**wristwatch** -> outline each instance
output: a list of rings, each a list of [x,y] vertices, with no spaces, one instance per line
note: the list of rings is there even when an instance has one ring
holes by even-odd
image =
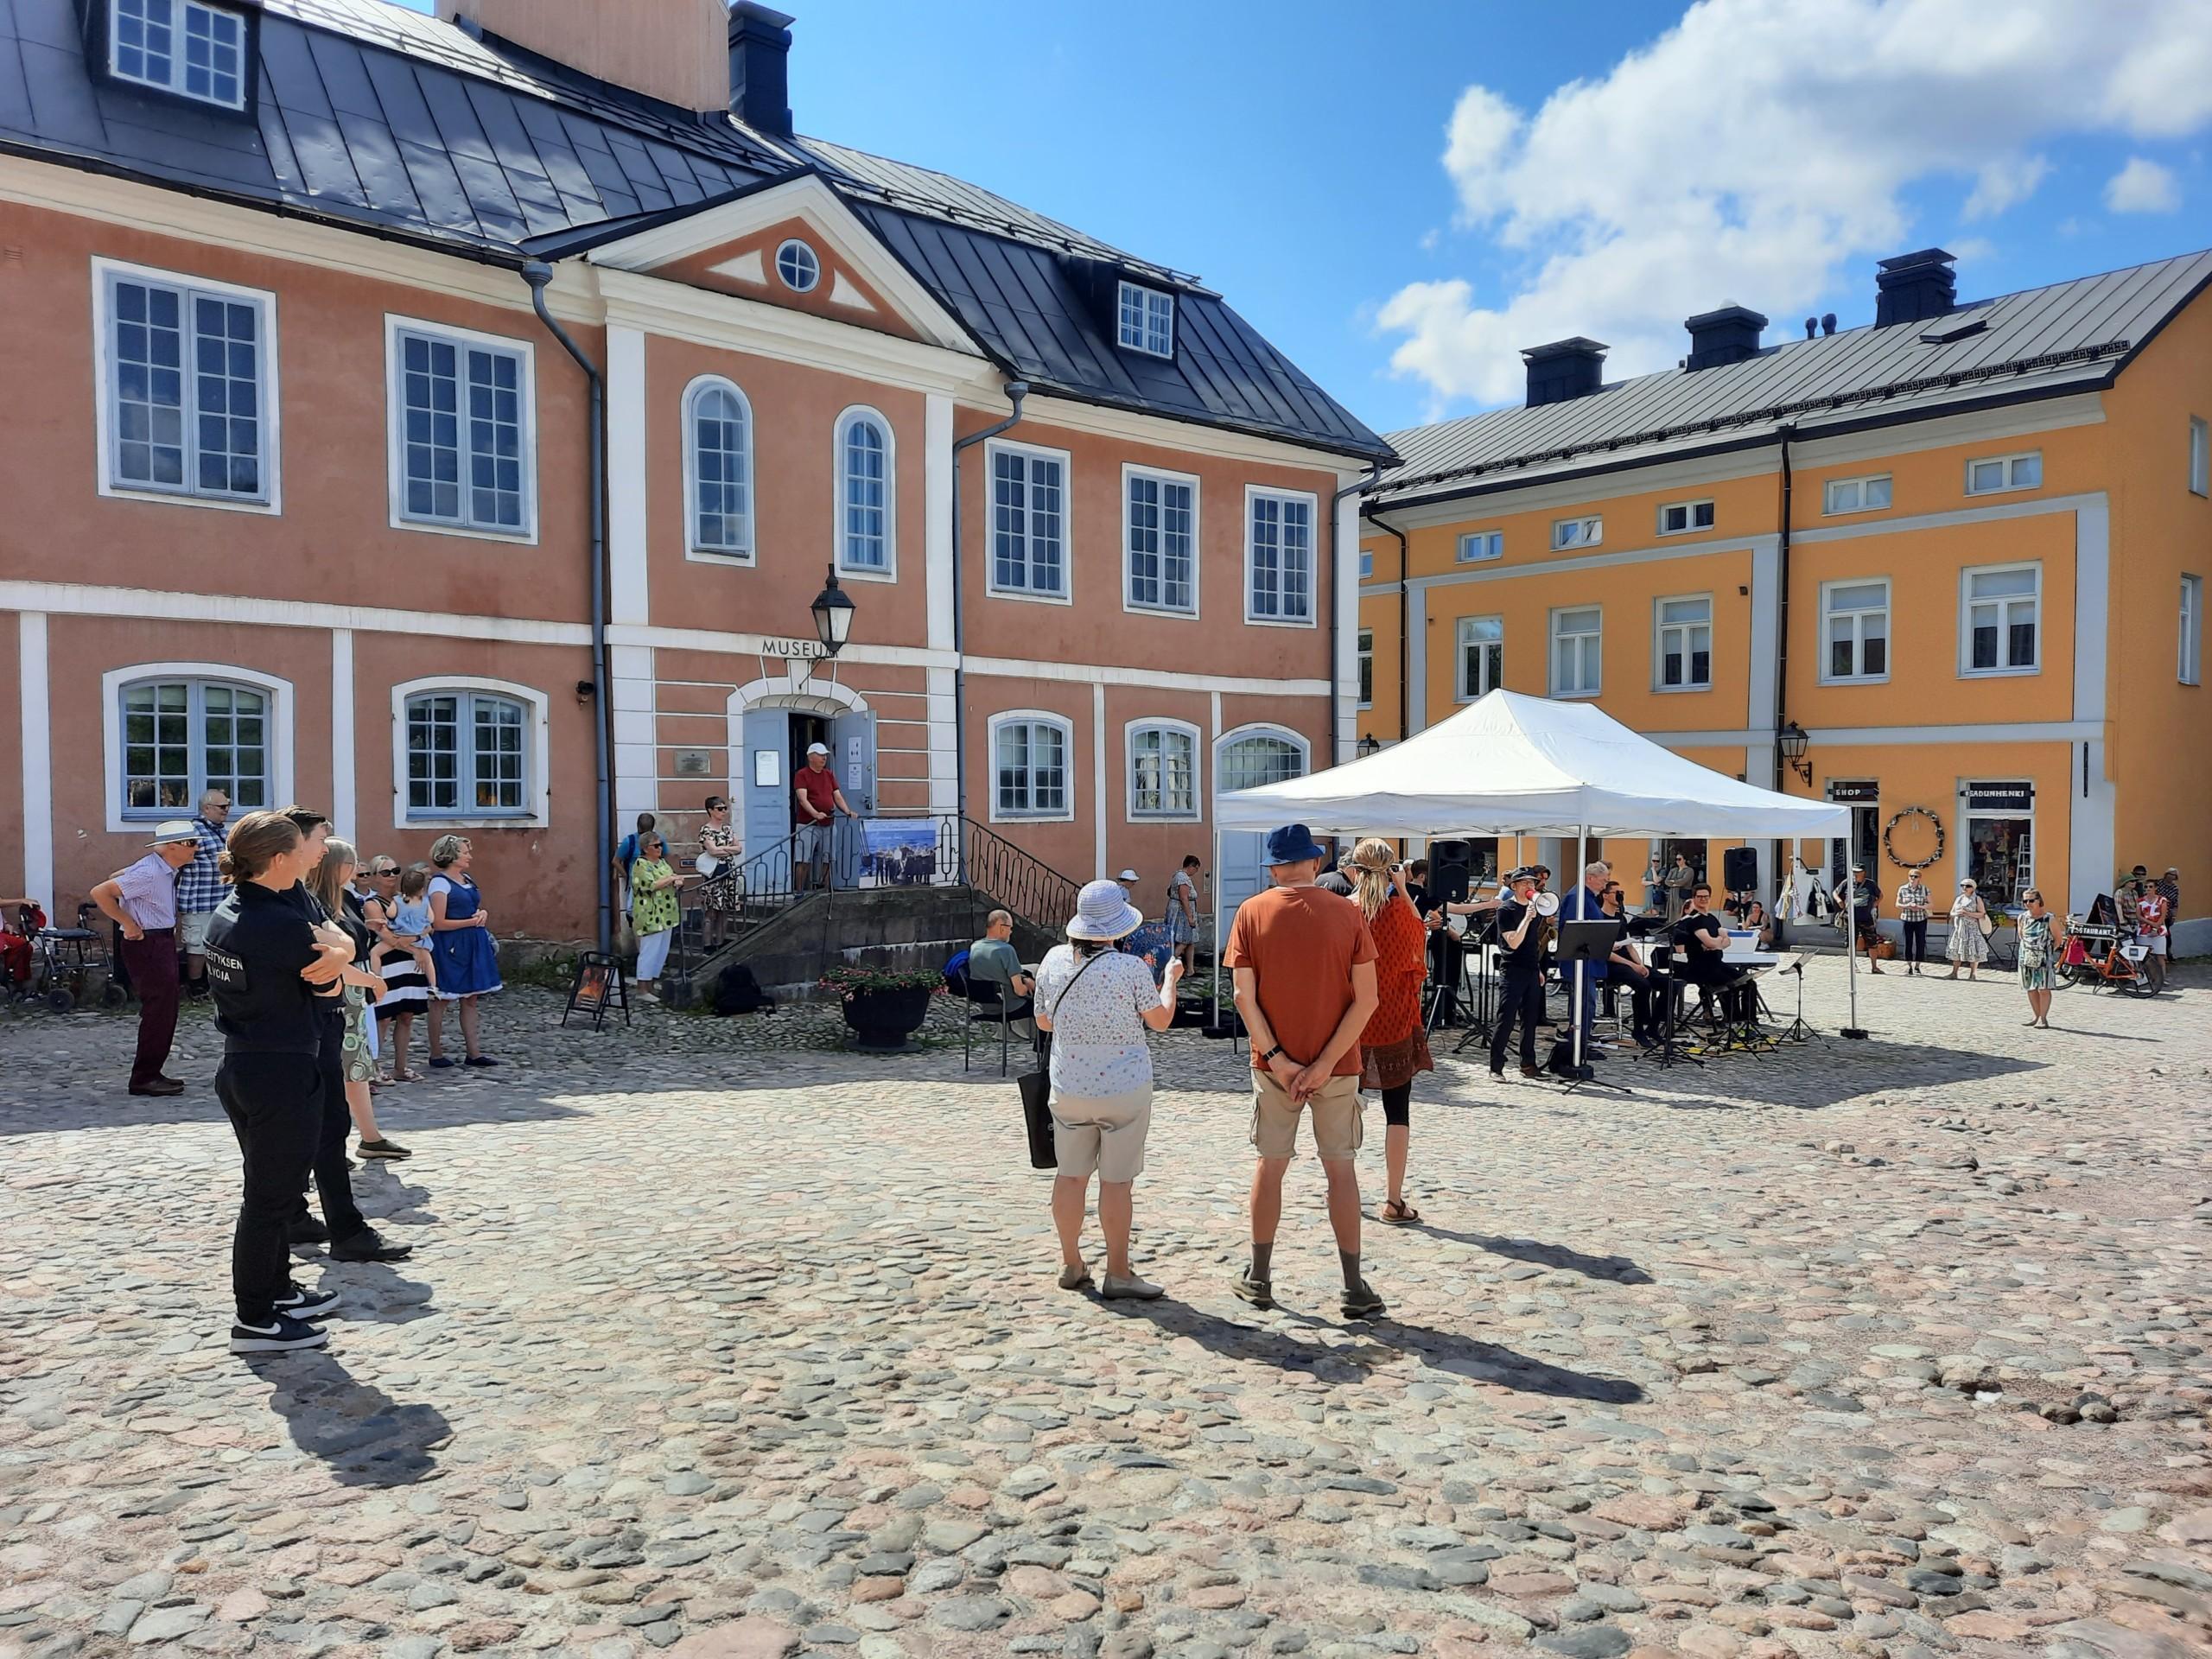
[[[1271,1062],[1273,1058],[1285,1052],[1281,1045],[1278,1042],[1267,1052],[1259,1057],[1261,1064],[1265,1065]]]

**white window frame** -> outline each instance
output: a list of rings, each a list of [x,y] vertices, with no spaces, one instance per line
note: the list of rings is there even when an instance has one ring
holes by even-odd
[[[2200,496],[2212,496],[2212,426],[2202,417],[2191,415],[2190,418],[2189,486],[2190,492]]]
[[[1548,618],[1548,677],[1550,696],[1556,699],[1580,700],[1598,698],[1603,692],[1603,603],[1580,603],[1551,607]],[[1560,676],[1560,644],[1567,639],[1596,640],[1597,668],[1596,684],[1573,690],[1563,689]],[[1560,624],[1562,617],[1593,612],[1599,620],[1595,632],[1561,633]],[[1587,648],[1577,646],[1578,660],[1587,656]]]
[[[1073,605],[1072,457],[1069,450],[995,439],[985,442],[982,520],[986,593],[989,597],[1036,603]],[[1001,586],[997,582],[995,552],[996,519],[996,458],[1005,453],[1058,461],[1060,470],[1059,541],[1061,589],[1056,593]],[[1025,481],[1025,548],[1028,539],[1027,520],[1033,510],[1028,504],[1029,486]]]
[[[120,696],[126,687],[142,681],[178,679],[224,681],[264,693],[270,701],[268,747],[271,805],[282,804],[296,799],[294,776],[294,691],[291,681],[234,664],[197,661],[143,662],[105,671],[101,681],[105,828],[111,832],[141,831],[146,823],[179,816],[191,816],[198,803],[189,810],[125,808],[123,773],[124,750]]]
[[[1964,466],[1964,493],[1971,497],[2038,489],[2043,484],[2042,452],[2037,449],[1968,458]],[[2002,469],[2002,482],[1977,487],[1974,479],[1977,467],[1996,464]],[[2031,463],[2035,475],[2030,481],[2019,481],[2015,476],[2025,463]]]
[[[720,565],[751,567],[756,564],[760,499],[755,420],[748,396],[735,381],[718,372],[695,376],[684,387],[679,404],[679,443],[683,476],[683,539],[686,561]],[[734,394],[745,419],[744,459],[747,483],[744,548],[734,550],[702,546],[697,539],[699,479],[694,432],[695,405],[700,397],[716,389]],[[841,477],[841,460],[833,454],[833,478]],[[833,520],[833,548],[837,543]]]
[[[395,830],[434,830],[441,833],[474,829],[543,829],[550,826],[550,696],[545,693],[524,683],[480,677],[435,675],[400,683],[391,687],[390,747],[392,764],[391,823]],[[414,696],[445,693],[481,693],[505,697],[524,704],[530,731],[525,742],[524,811],[490,814],[474,810],[411,815],[409,803],[408,703]]]
[[[1068,716],[1047,709],[1021,709],[1001,711],[991,715],[987,722],[985,762],[987,767],[988,821],[993,823],[1072,823],[1076,817],[1078,771],[1074,721]],[[1065,777],[1064,809],[1058,811],[1009,811],[1001,810],[996,745],[1001,728],[1011,724],[1047,724],[1058,729],[1062,737],[1064,770]]]
[[[276,295],[273,292],[98,257],[92,260],[95,383],[97,490],[100,496],[276,516],[282,512],[280,398]],[[169,286],[181,290],[187,304],[187,401],[183,406],[188,480],[193,476],[193,438],[197,419],[196,389],[192,385],[188,355],[193,335],[188,319],[189,299],[194,293],[256,304],[260,309],[259,397],[262,492],[256,495],[200,492],[193,484],[175,488],[118,480],[115,465],[117,372],[113,347],[113,286],[117,280]]]
[[[1889,576],[1862,575],[1823,582],[1819,587],[1819,604],[1816,616],[1819,672],[1816,679],[1820,684],[1847,686],[1887,683],[1895,652],[1893,586]],[[1834,589],[1879,584],[1884,592],[1884,602],[1879,611],[1884,620],[1885,667],[1878,675],[1859,672],[1840,676],[1832,673],[1829,645],[1830,594]],[[1863,664],[1865,634],[1862,624],[1854,627],[1854,662]],[[1848,614],[1859,617],[1873,614],[1872,611],[1853,611]]]
[[[1116,309],[1117,343],[1124,349],[1170,359],[1173,357],[1177,321],[1175,295],[1123,279],[1117,285]],[[1133,338],[1128,311],[1134,296],[1140,312]],[[1155,328],[1164,308],[1165,321],[1164,343],[1154,343],[1164,338]]]
[[[1460,532],[1454,540],[1454,564],[1467,564],[1502,560],[1503,551],[1503,531],[1497,529]],[[1471,544],[1478,544],[1480,550],[1470,552]]]
[[[1125,611],[1195,620],[1200,613],[1203,563],[1200,532],[1202,489],[1199,476],[1151,467],[1125,462],[1121,470],[1122,573],[1122,600]],[[1179,607],[1140,601],[1134,596],[1134,526],[1131,481],[1139,477],[1187,488],[1190,492],[1189,606]]]
[[[1241,741],[1259,736],[1282,740],[1296,748],[1300,760],[1298,776],[1310,775],[1312,768],[1312,741],[1296,730],[1271,722],[1253,722],[1223,732],[1212,743],[1212,762],[1211,785],[1217,794],[1224,773],[1223,757]]]
[[[1823,516],[1838,516],[1889,510],[1894,505],[1894,482],[1892,474],[1880,473],[1828,480],[1823,486]],[[1865,499],[1869,490],[1878,483],[1884,486],[1887,499],[1870,505]],[[1847,489],[1856,491],[1847,505],[1842,505]]]
[[[2177,645],[2177,679],[2180,683],[2195,686],[2202,683],[2203,621],[2203,577],[2196,573],[2183,573],[2180,577],[2179,632]]]
[[[779,244],[771,263],[782,286],[792,293],[805,294],[816,291],[821,285],[823,270],[820,254],[802,238],[785,238]],[[792,281],[784,270],[785,255],[795,251],[804,257],[808,280],[803,284]]]
[[[536,545],[539,538],[537,463],[538,426],[535,385],[535,346],[529,340],[481,332],[394,313],[385,314],[385,334],[389,521],[394,530],[523,545]],[[520,359],[518,394],[522,428],[519,448],[522,524],[513,530],[411,516],[405,510],[405,432],[404,337],[409,334],[446,340],[463,351],[473,346],[509,353]],[[465,474],[461,484],[464,500],[469,489]],[[464,467],[469,452],[461,451]]]
[[[1358,557],[1359,577],[1363,580],[1371,579],[1374,575],[1375,562],[1375,551],[1371,549],[1361,548]]]
[[[1204,741],[1200,728],[1194,723],[1169,717],[1150,716],[1131,720],[1124,727],[1125,821],[1129,823],[1201,822],[1205,797],[1205,780],[1201,772]],[[1191,804],[1188,810],[1141,810],[1137,803],[1136,741],[1141,734],[1155,731],[1182,736],[1190,743],[1191,778]]]
[[[1505,630],[1502,614],[1489,613],[1461,616],[1455,620],[1453,671],[1456,701],[1462,703],[1472,702],[1503,684],[1503,663]],[[1497,651],[1497,673],[1494,683],[1478,689],[1471,684],[1467,671],[1469,649],[1476,643],[1468,638],[1470,623],[1491,622],[1498,623],[1498,637],[1494,640],[1478,642],[1484,645],[1494,645]]]
[[[896,582],[898,569],[897,535],[897,444],[895,430],[888,416],[874,406],[855,404],[841,412],[833,426],[833,468],[834,489],[832,538],[839,575],[870,582]],[[847,558],[847,492],[849,481],[846,447],[848,433],[854,423],[864,420],[873,423],[883,437],[884,448],[883,511],[885,566],[880,568],[851,563]],[[753,447],[751,441],[752,427],[748,406],[748,464]],[[690,454],[687,431],[686,454]]]
[[[117,0],[99,0],[106,10],[109,74],[119,83],[149,87],[214,108],[242,111],[245,108],[253,81],[252,34],[250,20],[238,11],[193,0],[176,0],[172,21],[171,79],[165,80],[126,73],[119,64],[120,44]],[[191,16],[195,13],[226,18],[236,25],[238,96],[232,101],[189,91],[187,83],[186,45]]]
[[[1356,688],[1364,685],[1364,694],[1357,697],[1356,707],[1363,710],[1373,708],[1374,630],[1370,627],[1361,627],[1356,630]]]
[[[2045,639],[2043,566],[2041,561],[2011,561],[1961,569],[1959,580],[1959,677],[1974,678],[2027,677],[2042,673]],[[1990,575],[2022,570],[2031,571],[2035,580],[2032,593],[2036,639],[2036,661],[2024,665],[2005,664],[1987,668],[1973,667],[1972,648],[1973,619],[1972,579],[1978,575]],[[2009,623],[2000,622],[1999,653],[2009,650]],[[1995,601],[2006,613],[2022,596],[2008,595]]]
[[[1308,629],[1318,629],[1319,597],[1321,583],[1319,570],[1321,523],[1317,493],[1248,484],[1244,491],[1243,523],[1243,612],[1247,626]],[[1254,509],[1262,499],[1304,504],[1308,514],[1306,615],[1303,618],[1257,615],[1253,609],[1255,546]]]
[[[1682,536],[1714,529],[1717,519],[1717,508],[1714,498],[1698,498],[1686,500],[1661,504],[1656,516],[1656,535],[1664,537]],[[1667,524],[1668,513],[1680,510],[1684,515],[1685,522],[1681,527],[1670,530]],[[1696,522],[1698,511],[1700,507],[1707,511],[1707,521],[1701,524]]]
[[[1713,688],[1712,668],[1718,640],[1714,622],[1714,594],[1708,592],[1658,595],[1653,601],[1652,690],[1660,695],[1676,695],[1710,692]],[[1700,625],[1694,623],[1669,623],[1664,620],[1667,605],[1701,601],[1707,607],[1703,626],[1708,633],[1707,679],[1702,682],[1686,681],[1683,684],[1669,686],[1664,683],[1664,662],[1669,632],[1684,632]],[[1682,649],[1686,676],[1690,671],[1691,653],[1686,639]]]
[[[1551,548],[1554,551],[1597,547],[1603,544],[1603,514],[1584,514],[1554,520],[1551,531]]]

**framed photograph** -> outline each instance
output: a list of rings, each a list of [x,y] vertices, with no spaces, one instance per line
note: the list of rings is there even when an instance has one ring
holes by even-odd
[[[938,828],[935,819],[871,819],[861,822],[864,846],[860,882],[862,887],[930,886],[937,878]]]

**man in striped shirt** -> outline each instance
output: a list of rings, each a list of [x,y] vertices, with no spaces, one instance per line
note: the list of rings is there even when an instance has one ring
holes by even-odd
[[[169,820],[158,824],[144,856],[91,891],[94,905],[122,931],[122,960],[140,1002],[138,1039],[128,1090],[131,1095],[166,1096],[182,1093],[185,1084],[162,1071],[173,1046],[180,995],[176,955],[176,873],[194,858],[197,836],[190,821]]]

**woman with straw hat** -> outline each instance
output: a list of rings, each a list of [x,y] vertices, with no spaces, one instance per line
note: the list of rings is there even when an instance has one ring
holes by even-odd
[[[1091,1288],[1094,1281],[1082,1250],[1082,1230],[1090,1177],[1099,1177],[1098,1214],[1109,1251],[1099,1294],[1106,1298],[1159,1298],[1163,1288],[1136,1277],[1128,1258],[1134,1179],[1142,1167],[1151,1110],[1153,1076],[1146,1030],[1166,1030],[1173,1021],[1182,963],[1171,960],[1158,989],[1146,962],[1114,948],[1144,920],[1116,880],[1097,880],[1084,886],[1066,930],[1070,943],[1050,950],[1039,968],[1033,1002],[1038,1028],[1052,1035],[1048,1072],[1058,1169],[1051,1205],[1064,1260],[1058,1285],[1068,1291]]]

